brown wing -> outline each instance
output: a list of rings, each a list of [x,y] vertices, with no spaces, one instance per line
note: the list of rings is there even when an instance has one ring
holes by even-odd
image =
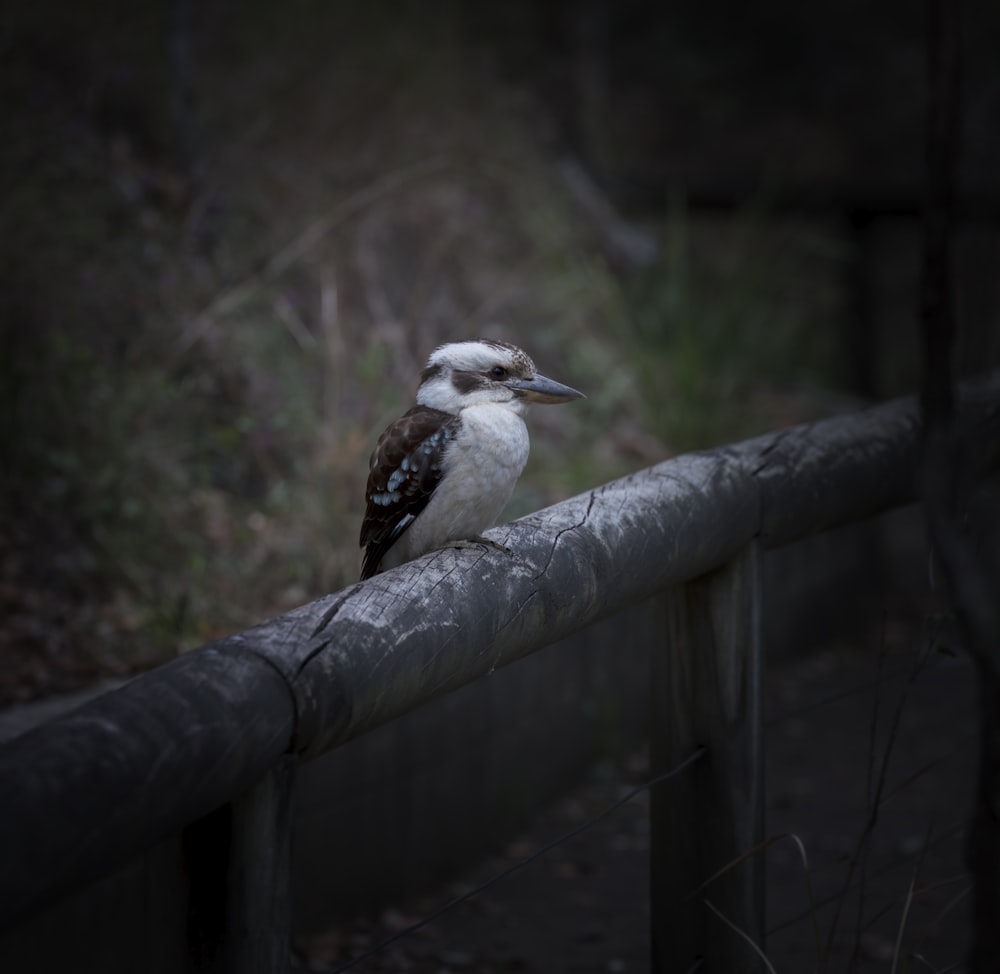
[[[443,473],[442,463],[446,448],[458,430],[460,421],[456,415],[423,406],[415,406],[383,432],[372,454],[366,492],[367,507],[360,534],[360,543],[365,549],[361,577],[365,580],[378,572],[382,558],[427,504]]]

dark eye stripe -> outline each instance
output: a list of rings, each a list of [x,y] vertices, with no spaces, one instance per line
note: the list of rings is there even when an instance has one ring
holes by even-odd
[[[452,372],[451,381],[454,388],[461,395],[467,394],[483,386],[484,382],[484,377],[479,373],[460,371]]]
[[[423,369],[420,375],[420,382],[422,384],[440,376],[444,373],[444,367],[439,364],[434,364]]]

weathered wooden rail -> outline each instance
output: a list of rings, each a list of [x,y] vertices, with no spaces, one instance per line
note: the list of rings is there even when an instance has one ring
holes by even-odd
[[[188,654],[0,747],[0,924],[10,938],[60,897],[106,876],[165,837],[181,832],[189,871],[187,970],[286,971],[288,963],[288,808],[296,765],[640,600],[664,592],[669,652],[652,653],[654,770],[664,770],[702,744],[708,752],[678,781],[653,793],[653,967],[660,972],[689,970],[699,955],[706,971],[756,971],[758,962],[741,939],[727,934],[691,893],[713,872],[751,847],[762,835],[760,552],[908,503],[916,497],[921,425],[914,400],[900,400],[856,414],[805,425],[716,450],[681,457],[615,481],[491,532],[514,553],[446,549]],[[1000,373],[962,388],[959,413],[962,432],[988,471],[1000,467]],[[761,939],[761,871],[753,858],[712,884],[712,903],[749,934]]]

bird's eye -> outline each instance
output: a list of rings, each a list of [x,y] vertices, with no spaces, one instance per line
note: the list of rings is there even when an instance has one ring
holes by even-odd
[[[508,373],[504,367],[498,365],[493,367],[490,371],[491,376],[497,379],[501,379],[506,377]]]

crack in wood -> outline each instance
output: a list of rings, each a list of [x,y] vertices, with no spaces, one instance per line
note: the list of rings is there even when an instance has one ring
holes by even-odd
[[[578,522],[558,530],[551,544],[548,557],[544,566],[540,572],[532,577],[534,582],[546,574],[554,556],[556,548],[562,536],[568,532],[577,530],[585,525],[591,514],[594,505],[596,501],[597,490],[591,490],[588,495],[588,505],[582,519]]]
[[[332,638],[324,640],[306,654],[297,667],[295,673],[295,679],[297,680],[305,668],[313,659],[324,651],[332,642]]]
[[[763,463],[751,470],[751,477],[755,477],[769,466],[771,465],[770,454],[777,450],[794,430],[794,429],[778,432],[773,438],[760,452],[760,458],[766,458]]]
[[[361,587],[361,583],[356,583],[340,598],[335,601],[330,607],[326,609],[310,635],[310,638],[314,638],[331,623],[342,607]]]
[[[520,602],[511,616],[500,628],[497,633],[497,638],[506,630],[510,628],[518,619],[524,610],[526,606],[534,600],[539,593],[537,589],[532,591]],[[487,674],[488,676],[494,673],[503,654],[501,648],[499,648]]]

